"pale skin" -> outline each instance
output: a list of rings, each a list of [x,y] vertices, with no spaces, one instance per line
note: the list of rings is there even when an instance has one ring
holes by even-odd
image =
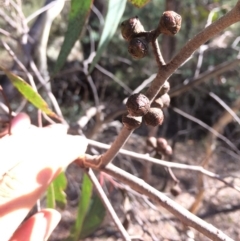
[[[62,125],[55,125],[44,128],[37,128],[31,124],[28,115],[21,113],[13,119],[11,123],[11,135],[7,135],[0,139],[0,233],[0,241],[40,241],[47,240],[53,230],[61,219],[60,213],[55,210],[47,209],[40,211],[23,223],[22,222],[37,200],[42,196],[53,179],[66,167],[78,157],[84,154],[87,146],[87,142],[83,137],[77,136],[71,136],[66,134],[67,128]]]

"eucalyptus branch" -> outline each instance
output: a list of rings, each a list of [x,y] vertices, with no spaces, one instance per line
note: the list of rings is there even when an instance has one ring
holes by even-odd
[[[109,149],[101,156],[100,155],[101,162],[101,166],[105,166],[113,160],[113,159],[126,142],[132,133],[134,131],[129,129],[124,126]]]
[[[186,225],[192,227],[206,236],[211,239],[217,241],[233,241],[233,240],[215,227],[213,225],[209,224],[196,216],[157,190],[139,178],[117,167],[110,163],[106,166],[99,169],[95,166],[96,169],[103,171],[108,174],[112,176],[125,184],[129,185],[132,189],[140,193],[145,195],[151,199],[155,201],[170,212],[182,222]],[[87,155],[78,158],[75,162],[82,167],[90,167],[90,166],[94,168],[94,165],[90,165],[91,161],[85,159],[91,159],[91,156]],[[93,162],[95,157],[92,157]]]
[[[160,66],[159,69],[158,74],[155,80],[153,81],[146,94],[150,101],[152,102],[160,90],[165,81],[192,55],[200,46],[206,42],[211,38],[231,25],[239,21],[240,21],[240,1],[238,1],[234,8],[225,15],[207,27],[186,43],[186,44],[172,60],[164,66]]]
[[[175,216],[181,220],[185,225],[192,227],[200,232],[209,238],[216,241],[234,241],[232,239],[223,233],[223,232],[212,225],[204,221],[188,211],[180,205],[175,202],[145,182],[141,179],[128,173],[121,169],[111,164],[110,164],[101,170],[111,175],[129,186],[136,191],[143,194],[147,196],[158,203],[165,208]]]
[[[213,179],[215,179],[223,183],[227,186],[232,188],[239,192],[240,192],[240,187],[233,184],[233,183],[225,181],[220,175],[207,170],[204,167],[195,165],[190,165],[179,163],[173,162],[169,162],[167,161],[154,158],[146,154],[142,154],[130,151],[124,149],[120,149],[119,152],[121,154],[126,155],[135,159],[143,164],[147,162],[169,168],[188,170],[194,171],[205,175]],[[98,168],[101,164],[101,162],[99,158],[97,162],[97,157],[88,156],[85,160],[83,164],[83,166],[87,167]],[[89,145],[104,149],[109,149],[110,145],[105,144],[92,140],[88,139],[88,141]]]
[[[156,41],[156,35],[145,31],[138,18],[132,18],[123,22],[121,26],[122,35],[129,43],[130,52],[134,57],[141,58],[145,56],[146,41],[153,41],[153,48],[159,69],[156,78],[154,79],[146,93],[150,103],[152,103],[164,84],[173,73],[203,44],[212,37],[226,28],[240,20],[240,1],[238,1],[235,7],[229,12],[227,14],[210,25],[190,40],[170,62],[165,65]],[[175,13],[171,12],[165,12],[161,18],[158,27],[158,33],[175,34],[180,29],[181,17]],[[130,131],[124,126],[119,136],[108,151],[102,156],[102,162],[104,166],[111,161],[126,141],[134,129]],[[140,38],[139,36],[148,36],[145,40]],[[167,23],[164,17],[167,16]],[[134,38],[135,33],[138,39]],[[140,108],[142,103],[141,102],[138,108]],[[152,35],[152,39],[148,39],[151,37]],[[134,46],[130,45],[134,43]]]

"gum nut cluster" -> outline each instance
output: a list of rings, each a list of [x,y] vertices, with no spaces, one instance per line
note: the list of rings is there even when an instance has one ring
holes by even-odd
[[[157,151],[165,156],[168,156],[172,155],[172,149],[170,145],[168,143],[166,139],[162,138],[157,138]]]
[[[139,37],[136,35],[142,32],[145,32],[144,28],[137,16],[132,18],[131,18],[122,22],[121,27],[121,33],[124,39],[129,42],[128,49],[129,52],[134,59],[140,59],[146,56],[148,52],[148,42],[145,37]]]
[[[151,136],[153,137],[149,137],[146,142],[148,144],[146,145],[154,149],[155,149],[156,152],[161,155],[168,156],[172,155],[172,149],[170,145],[168,143],[166,139],[162,138],[158,138]]]

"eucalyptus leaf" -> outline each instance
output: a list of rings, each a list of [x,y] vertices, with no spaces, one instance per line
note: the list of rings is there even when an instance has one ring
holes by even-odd
[[[65,34],[64,40],[54,68],[53,74],[56,74],[63,66],[76,41],[78,40],[82,32],[85,27],[86,20],[87,20],[89,15],[93,0],[71,0],[71,7],[69,15],[68,25],[67,30]]]
[[[7,76],[8,78],[11,82],[26,99],[37,108],[39,109],[46,114],[57,119],[60,119],[48,106],[47,104],[41,96],[25,81],[20,77],[5,69],[4,67],[0,66],[0,70],[1,68]]]
[[[119,25],[121,18],[125,9],[126,4],[126,0],[109,0],[108,4],[108,8],[104,26],[95,56],[90,67],[89,72],[93,72],[92,71],[98,62],[103,52],[112,38],[116,30]]]

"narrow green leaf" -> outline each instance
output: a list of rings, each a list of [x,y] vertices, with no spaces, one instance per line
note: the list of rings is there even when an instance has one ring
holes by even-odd
[[[106,17],[105,22],[98,47],[96,54],[90,67],[89,72],[91,72],[92,71],[99,60],[103,52],[107,46],[116,31],[122,16],[125,9],[126,4],[126,0],[109,0],[108,7],[108,9]]]
[[[50,116],[55,118],[60,119],[48,106],[47,104],[41,96],[26,82],[23,79],[7,70],[1,66],[0,65],[0,69],[2,69],[7,76],[11,82],[25,98],[37,108],[39,109],[46,114]]]
[[[73,229],[70,236],[74,238],[70,240],[78,241],[81,233],[82,231],[83,223],[89,208],[91,199],[93,186],[91,181],[86,174],[84,174],[83,179],[81,193],[81,197],[78,204],[78,211],[77,218],[74,225]]]
[[[106,212],[106,210],[100,198],[96,195],[92,198],[92,200],[91,205],[89,210],[84,221],[81,234],[80,233],[80,238],[82,239],[86,237],[95,231],[100,225],[104,219]]]
[[[48,208],[55,208],[55,198],[54,193],[53,184],[51,183],[48,188],[47,191],[46,200],[46,204]]]
[[[127,0],[135,6],[139,8],[141,8],[149,2],[151,0]]]
[[[63,44],[62,45],[59,55],[54,68],[54,74],[56,74],[63,66],[71,50],[75,43],[79,38],[81,33],[85,26],[86,20],[88,18],[91,7],[93,0],[71,0],[71,7],[69,15],[68,25]]]
[[[65,190],[67,186],[67,180],[64,172],[61,172],[53,182],[52,182],[54,190],[55,195],[55,199],[57,203],[57,204],[60,208],[64,208],[66,204],[67,203]]]
[[[67,180],[64,172],[61,172],[56,178],[50,185],[48,188],[47,193],[47,207],[50,208],[55,208],[56,204],[61,208],[64,208],[67,202],[66,197],[65,191],[67,184]]]

